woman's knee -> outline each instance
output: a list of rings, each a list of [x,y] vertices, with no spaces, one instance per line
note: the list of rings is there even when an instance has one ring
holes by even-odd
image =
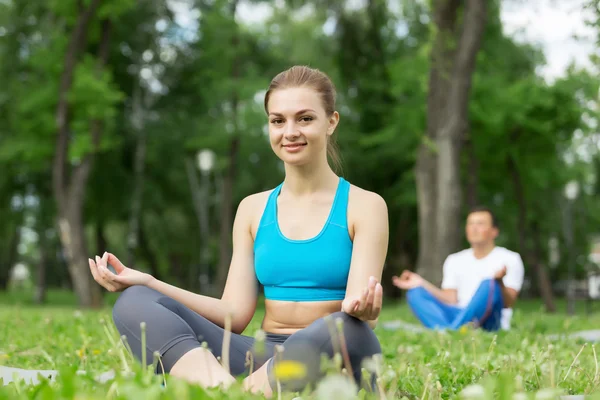
[[[370,357],[381,352],[381,349],[379,341],[372,328],[366,322],[351,316],[344,312],[339,312],[334,314],[335,318],[340,318],[343,325],[343,330],[344,340],[348,349],[348,352],[351,358],[361,359],[366,357]]]
[[[269,379],[271,384],[275,383],[276,367],[278,362],[290,360],[304,364],[307,376],[297,381],[290,381],[285,385],[298,390],[303,384],[314,383],[322,377],[321,364],[321,355],[325,354],[331,357],[336,353],[341,352],[345,353],[349,356],[355,379],[360,379],[360,373],[363,361],[381,353],[380,344],[375,334],[366,322],[362,321],[343,312],[337,312],[317,320],[304,329],[291,336],[283,345],[284,350],[274,363],[272,359],[268,368]]]
[[[135,285],[136,286],[131,286],[124,290],[119,296],[113,307],[112,311],[113,321],[118,322],[125,323],[132,318],[137,319],[144,313],[141,312],[145,305],[152,302],[156,302],[161,297],[160,293],[145,286]]]

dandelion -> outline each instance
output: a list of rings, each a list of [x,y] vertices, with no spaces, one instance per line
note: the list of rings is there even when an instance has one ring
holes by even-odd
[[[274,373],[277,378],[282,381],[301,379],[307,376],[307,370],[305,365],[297,361],[291,360],[282,360],[275,364],[274,369]]]
[[[537,392],[535,396],[535,400],[548,400],[557,398],[559,396],[560,392],[555,389],[543,389]]]
[[[101,354],[101,351],[97,349],[95,349],[91,352],[95,355],[97,355]]]
[[[329,375],[320,381],[316,389],[316,399],[320,400],[341,399],[356,399],[357,397],[358,388],[355,382],[346,376],[335,374],[337,375]]]
[[[483,386],[476,384],[472,385],[470,385],[465,387],[460,393],[460,396],[465,399],[476,399],[483,398],[485,394],[485,390],[484,390]]]

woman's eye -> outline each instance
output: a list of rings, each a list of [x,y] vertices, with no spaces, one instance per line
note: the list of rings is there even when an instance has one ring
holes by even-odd
[[[274,124],[278,124],[282,123],[282,120],[280,119],[275,119],[271,120],[271,123]]]
[[[304,122],[309,122],[313,120],[313,118],[308,116],[304,117],[303,116],[300,120]]]

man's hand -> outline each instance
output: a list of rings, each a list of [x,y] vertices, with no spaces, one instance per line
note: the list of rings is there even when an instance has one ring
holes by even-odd
[[[423,285],[424,280],[421,276],[416,273],[412,272],[413,271],[404,270],[400,276],[401,277],[393,276],[392,281],[395,286],[401,289],[406,290],[412,289]]]
[[[507,272],[507,268],[508,267],[504,266],[494,274],[494,279],[499,281],[503,279]]]

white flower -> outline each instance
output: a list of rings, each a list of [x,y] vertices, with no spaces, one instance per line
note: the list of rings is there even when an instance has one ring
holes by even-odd
[[[555,389],[549,388],[548,389],[544,389],[540,390],[536,393],[535,398],[537,400],[546,400],[557,399],[559,398],[559,394],[560,392]]]
[[[338,375],[328,375],[322,380],[319,383],[316,389],[316,399],[321,400],[330,400],[334,399],[338,400],[355,399],[357,398],[358,389],[355,383],[346,376]]]
[[[460,392],[460,396],[465,399],[474,399],[483,398],[485,394],[485,391],[483,386],[475,384],[467,386]]]

